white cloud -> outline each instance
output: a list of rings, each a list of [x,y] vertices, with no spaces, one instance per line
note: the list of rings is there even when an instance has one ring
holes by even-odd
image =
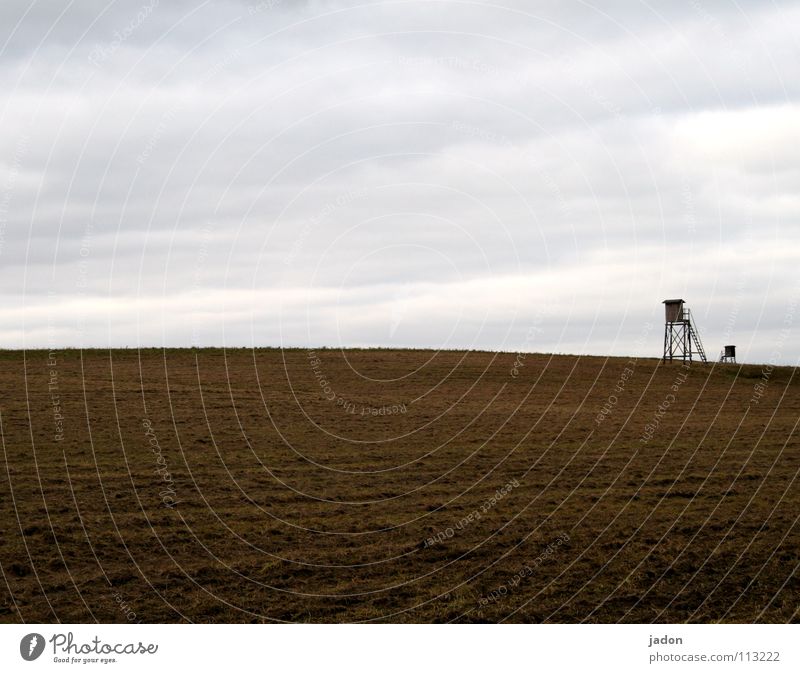
[[[796,148],[800,146],[800,104],[787,104],[777,106],[765,106],[731,110],[712,110],[686,115],[677,120],[674,127],[676,160],[696,167],[699,161],[705,170],[728,170],[743,173],[763,173],[774,175],[787,170],[796,173],[800,170]]]

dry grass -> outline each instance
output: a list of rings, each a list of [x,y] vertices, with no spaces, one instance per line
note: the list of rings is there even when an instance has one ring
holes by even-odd
[[[53,367],[44,351],[0,352],[2,432],[0,621],[90,622],[143,621],[478,621],[795,622],[800,601],[798,506],[800,387],[793,368],[774,368],[758,405],[752,403],[761,367],[694,365],[673,392],[681,367],[640,359],[621,391],[614,392],[627,360],[529,355],[513,377],[514,354],[382,350],[320,351],[315,366],[305,350],[171,350],[59,351]],[[63,439],[58,441],[50,391],[53,369],[63,417]],[[670,401],[651,440],[639,440],[663,401]],[[612,394],[618,399],[600,424],[595,417]],[[400,404],[390,416],[359,413]],[[159,475],[153,435],[168,472]],[[493,494],[510,482],[511,488],[492,505]],[[332,386],[326,396],[317,374]]]

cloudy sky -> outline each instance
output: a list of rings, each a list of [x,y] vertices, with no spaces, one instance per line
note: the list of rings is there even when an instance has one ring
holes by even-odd
[[[0,9],[0,333],[3,347],[214,345],[376,345],[658,356],[663,333],[663,298],[685,297],[710,353],[734,342],[745,361],[797,364],[800,340],[800,154],[800,3],[767,1],[609,2],[263,0],[250,2],[3,0]]]

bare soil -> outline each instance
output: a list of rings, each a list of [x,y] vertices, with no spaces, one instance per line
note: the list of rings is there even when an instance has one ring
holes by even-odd
[[[0,518],[0,622],[243,622],[260,621],[525,622],[797,622],[800,603],[800,482],[800,385],[794,369],[735,365],[669,364],[643,359],[398,350],[153,349],[101,351],[0,351]]]

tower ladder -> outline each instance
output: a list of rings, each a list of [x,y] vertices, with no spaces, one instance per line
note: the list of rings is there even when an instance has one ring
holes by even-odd
[[[686,309],[686,313],[688,313],[689,321],[688,319],[689,325],[690,339],[695,345],[697,350],[696,351],[699,355],[703,363],[707,363],[707,357],[700,339],[699,333],[696,326],[690,309]]]

